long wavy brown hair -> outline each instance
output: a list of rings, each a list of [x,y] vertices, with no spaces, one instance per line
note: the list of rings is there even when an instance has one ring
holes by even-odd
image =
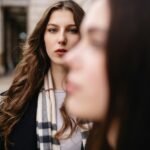
[[[79,27],[81,22],[84,15],[84,11],[83,10],[78,4],[73,1],[67,0],[64,1],[61,1],[57,2],[49,7],[44,13],[42,17],[37,24],[33,32],[28,38],[25,44],[22,48],[23,53],[22,55],[22,59],[18,65],[15,71],[15,74],[14,79],[10,87],[6,93],[1,103],[0,114],[0,126],[1,134],[4,140],[5,149],[7,149],[9,139],[9,135],[10,135],[15,125],[21,118],[25,111],[28,102],[35,93],[39,92],[43,84],[45,73],[46,75],[51,65],[51,62],[46,52],[44,40],[44,34],[50,15],[55,11],[61,9],[65,9],[70,10],[73,14],[75,23],[79,29]],[[63,132],[66,128],[70,127],[73,132],[74,126],[73,128],[73,123],[63,107],[62,108],[61,112],[63,117],[64,123],[63,130],[59,133],[57,137],[59,137]]]

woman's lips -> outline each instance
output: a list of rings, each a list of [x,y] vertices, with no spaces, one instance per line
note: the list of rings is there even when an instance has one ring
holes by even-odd
[[[55,52],[57,55],[62,56],[69,50],[63,49],[57,49]]]

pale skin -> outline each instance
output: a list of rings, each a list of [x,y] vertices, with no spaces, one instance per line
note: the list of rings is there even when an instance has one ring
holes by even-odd
[[[76,25],[75,24],[72,12],[68,10],[62,9],[64,10],[58,10],[54,11],[50,17],[45,31],[44,38],[46,49],[48,55],[51,60],[51,68],[53,79],[54,79],[55,89],[61,90],[64,89],[63,85],[62,85],[64,78],[66,75],[66,70],[63,64],[62,57],[63,59],[63,55],[71,49],[79,40],[79,33]],[[65,49],[66,51],[64,54],[60,55],[55,51],[59,49]]]
[[[105,46],[109,25],[110,17],[108,9],[106,2],[102,1],[94,5],[88,13],[86,17],[85,17],[81,26],[81,39],[77,46],[71,51],[66,55],[64,61],[69,66],[70,70],[68,77],[68,81],[67,88],[69,96],[67,103],[67,107],[70,112],[78,117],[95,120],[104,120],[107,110],[108,101],[109,95],[109,91],[107,75],[106,66]],[[100,19],[98,20],[95,14],[99,14]]]
[[[81,26],[81,40],[77,46],[65,56],[64,60],[65,64],[67,64],[70,69],[68,76],[67,88],[68,94],[68,98],[66,102],[66,107],[69,113],[79,118],[84,119],[101,122],[105,119],[107,112],[109,100],[109,89],[107,73],[106,66],[106,61],[105,46],[107,39],[107,34],[109,30],[110,22],[110,13],[109,6],[107,0],[102,1],[96,1],[93,5],[90,11],[88,12],[86,17],[85,17]],[[113,121],[112,125],[108,134],[108,141],[114,149],[117,137],[118,125],[117,121]],[[96,18],[98,13],[99,19]]]

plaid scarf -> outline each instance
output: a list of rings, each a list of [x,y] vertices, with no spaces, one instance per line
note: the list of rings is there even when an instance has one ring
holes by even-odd
[[[44,85],[42,89],[39,94],[38,99],[37,114],[36,118],[37,124],[36,130],[37,134],[38,149],[43,150],[60,150],[60,144],[58,140],[54,138],[54,134],[55,135],[57,131],[56,112],[56,103],[54,93],[53,84],[52,80],[51,71],[49,70],[47,75],[45,77],[44,81]],[[80,128],[82,139],[83,147],[85,147],[88,131]],[[88,127],[88,125],[86,124],[84,125]]]

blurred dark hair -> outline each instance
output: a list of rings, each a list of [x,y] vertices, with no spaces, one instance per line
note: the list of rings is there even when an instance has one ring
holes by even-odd
[[[111,15],[111,21],[106,47],[106,52],[107,66],[108,76],[110,91],[110,95],[108,113],[106,118],[105,123],[95,123],[92,131],[88,140],[87,149],[94,150],[100,149],[105,150],[110,150],[110,148],[107,139],[108,133],[113,120],[116,119],[119,121],[119,132],[116,145],[116,150],[139,150],[150,149],[150,116],[149,118],[150,110],[150,45],[150,0],[109,0],[110,11]]]

